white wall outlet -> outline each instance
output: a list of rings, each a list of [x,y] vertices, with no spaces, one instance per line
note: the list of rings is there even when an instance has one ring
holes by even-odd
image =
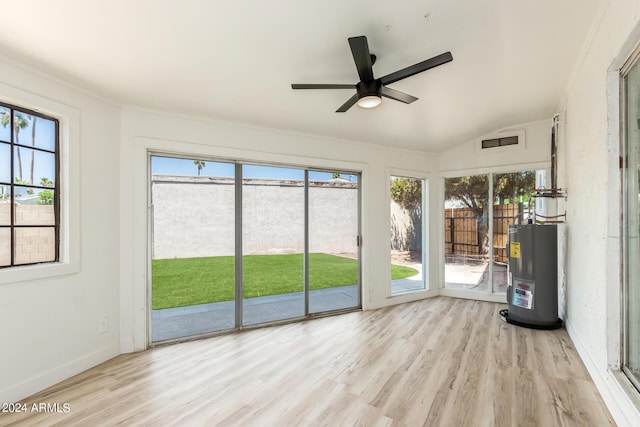
[[[109,320],[106,316],[99,319],[98,320],[98,333],[100,334],[104,334],[108,332],[109,328]]]

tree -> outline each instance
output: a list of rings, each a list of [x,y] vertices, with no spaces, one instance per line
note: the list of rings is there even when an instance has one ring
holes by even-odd
[[[340,178],[340,173],[334,172],[332,175],[332,179],[336,179]]]
[[[488,201],[488,192],[489,188],[487,175],[476,175],[456,178],[445,178],[445,200],[456,200],[463,203],[472,213],[476,217],[478,245],[478,254],[484,254],[488,253],[488,224],[486,212]],[[455,220],[451,227],[455,227]]]
[[[477,218],[483,218],[488,198],[488,186],[487,175],[474,175],[465,177],[453,178],[445,178],[445,200],[456,200],[461,202],[474,213]]]
[[[43,205],[53,205],[54,201],[54,195],[53,191],[49,190],[43,190],[38,193],[39,198],[38,203],[38,204]]]
[[[390,186],[391,199],[403,208],[407,210],[413,210],[419,208],[422,202],[422,184],[421,180],[413,178],[397,177],[393,177]]]
[[[197,160],[193,160],[194,164],[197,168],[198,174],[198,176],[200,176],[201,170],[205,167],[206,163],[205,161]]]
[[[48,178],[46,177],[42,177],[40,181],[40,185],[44,187],[54,187],[54,183]]]
[[[29,182],[28,182],[17,177],[14,177],[14,184],[19,185],[29,185]],[[26,190],[27,194],[34,194],[34,192],[33,188],[29,188]]]
[[[28,126],[28,119],[22,114],[18,112],[14,112],[14,123],[15,143],[19,145],[19,138],[20,130]],[[18,167],[18,177],[22,182],[22,170],[21,151],[19,146],[17,146],[16,151]],[[3,113],[1,121],[3,127],[7,127],[11,122],[11,114],[9,110]]]
[[[54,192],[51,190],[43,190],[38,193],[39,197],[38,204],[43,205],[54,205]],[[40,181],[40,186],[46,187],[53,188],[55,184],[51,180],[46,177],[42,177]]]
[[[486,206],[488,202],[488,175],[475,175],[465,177],[445,179],[445,200],[458,200],[469,208],[479,217],[483,215]],[[494,174],[494,186],[493,190],[495,199],[498,203],[503,203],[508,200],[513,202],[518,199],[528,200],[529,195],[535,190],[535,171],[524,171],[520,172],[499,174]]]
[[[37,117],[35,116],[30,116],[32,117],[31,138],[31,142],[32,148],[36,148],[35,147],[36,137],[35,138],[36,131],[36,127]],[[34,185],[34,172],[35,154],[35,150],[33,149],[31,151],[30,175],[30,184]]]
[[[489,188],[488,175],[475,175],[463,177],[445,179],[445,200],[455,200],[460,202],[472,211],[478,222],[479,243],[484,254],[488,251],[488,226],[487,222],[488,216],[486,212],[489,205]],[[494,174],[494,200],[503,204],[506,200],[513,201],[519,198],[528,200],[528,196],[535,190],[535,171],[525,171],[521,172],[498,174]]]
[[[508,200],[511,202],[517,201],[528,201],[531,194],[535,189],[535,171],[525,171],[513,173],[496,174],[494,180],[494,192],[496,196],[496,200],[501,204]]]

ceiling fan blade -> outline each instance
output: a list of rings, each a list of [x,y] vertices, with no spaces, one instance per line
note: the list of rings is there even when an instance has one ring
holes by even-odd
[[[354,84],[291,84],[292,89],[353,89],[357,86]]]
[[[337,108],[336,112],[345,112],[354,105],[355,105],[358,100],[358,94],[356,93],[348,100],[338,109]]]
[[[386,85],[414,75],[438,66],[454,60],[450,52],[447,52],[442,54],[405,68],[382,77],[379,79],[383,85]]]
[[[404,103],[409,104],[419,99],[418,98],[408,94],[383,86],[380,90],[380,94],[385,97],[393,99]]]
[[[361,36],[357,37],[352,37],[348,39],[356,67],[361,81],[369,81],[374,80],[373,74],[371,57],[368,46],[367,40],[365,36]]]

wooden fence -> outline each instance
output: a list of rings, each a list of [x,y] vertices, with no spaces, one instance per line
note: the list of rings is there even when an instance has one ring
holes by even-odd
[[[445,210],[445,256],[463,256],[468,258],[483,259],[489,257],[488,220],[488,211],[484,210],[482,216],[478,217],[471,208],[453,208]],[[493,205],[493,254],[495,262],[506,263],[508,259],[506,249],[508,237],[508,225],[522,222],[521,215],[523,205],[515,203],[513,204]]]

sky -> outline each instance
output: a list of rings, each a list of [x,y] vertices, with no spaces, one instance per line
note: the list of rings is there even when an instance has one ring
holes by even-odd
[[[55,175],[55,154],[30,149],[32,142],[32,133],[34,117],[23,113],[17,113],[26,119],[26,126],[20,130],[17,136],[17,142],[28,146],[19,148],[22,165],[21,180],[30,181],[31,153],[34,152],[34,185],[39,185],[42,177],[54,181]],[[161,174],[193,176],[198,176],[198,170],[193,159],[152,156],[152,174]],[[243,169],[243,177],[250,178],[293,179],[304,180],[304,169],[244,164]],[[5,127],[0,124],[0,185],[12,183],[9,159],[11,155],[11,127],[8,123]],[[55,150],[55,122],[40,117],[36,117],[35,146],[46,150]],[[234,177],[234,163],[206,161],[200,172],[200,176]],[[323,172],[309,171],[310,180],[330,180],[334,176],[332,171]],[[342,178],[357,182],[357,175],[341,174]],[[18,168],[17,153],[17,148],[13,148],[14,168]],[[6,107],[0,106],[0,118],[10,110]],[[20,178],[20,173],[14,169],[14,178]],[[4,191],[8,194],[8,186]]]
[[[55,154],[31,149],[27,147],[19,147],[22,166],[22,181],[30,181],[31,156],[34,152],[34,185],[40,185],[41,178],[46,178],[53,182],[55,178]],[[18,149],[16,146],[12,155],[10,146],[11,136],[11,124],[4,126],[0,125],[0,184],[9,184],[12,180],[10,166],[10,156],[13,155],[14,161],[14,177],[21,177],[18,170],[17,153]],[[37,117],[35,121],[35,147],[53,151],[55,147],[55,121]],[[35,117],[22,113],[22,117],[26,119],[26,126],[20,130],[15,141],[28,146],[32,146],[32,131]],[[0,119],[9,109],[0,106]]]
[[[193,159],[152,156],[151,161],[152,174],[184,175],[189,176],[198,176],[198,171]],[[251,165],[243,164],[243,178],[250,178],[291,179],[304,180],[304,169],[300,169],[281,167],[276,167],[257,165]],[[200,172],[200,176],[228,177],[234,178],[234,163],[229,163],[206,161],[204,166]],[[312,180],[331,180],[334,173],[330,171],[326,172],[309,171],[309,178]],[[342,178],[357,182],[357,178],[355,175],[341,174]]]

